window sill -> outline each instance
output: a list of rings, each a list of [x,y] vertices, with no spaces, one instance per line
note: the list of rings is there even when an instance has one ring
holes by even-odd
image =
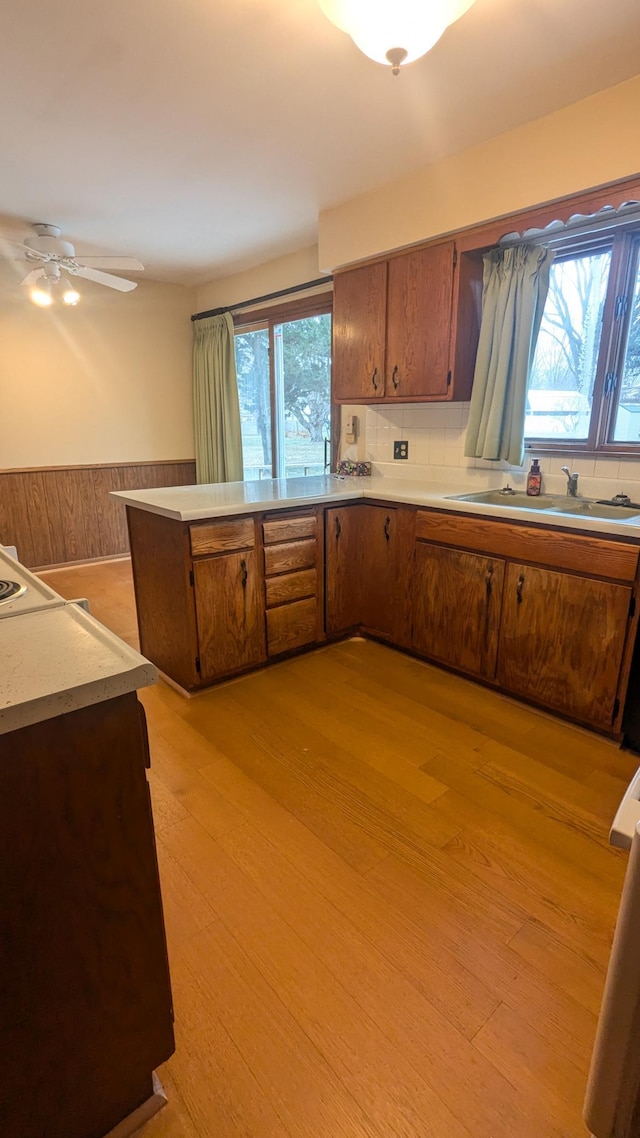
[[[615,446],[601,447],[595,450],[579,443],[567,441],[562,443],[553,444],[548,441],[538,443],[531,441],[525,441],[525,453],[534,456],[574,454],[594,459],[612,458],[625,459],[640,459],[640,443]]]

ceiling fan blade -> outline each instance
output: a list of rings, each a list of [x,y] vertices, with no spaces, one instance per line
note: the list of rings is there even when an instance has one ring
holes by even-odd
[[[75,259],[80,266],[100,269],[101,268],[117,270],[143,271],[145,267],[136,258],[109,256],[83,256],[79,255]]]
[[[125,279],[90,268],[85,268],[80,266],[71,270],[73,276],[78,276],[96,283],[107,286],[122,292],[127,292],[137,288],[137,282],[130,281]]]
[[[38,252],[21,243],[4,237],[0,237],[0,255],[9,259],[20,260],[24,259],[43,262],[48,260],[50,256]],[[19,257],[17,254],[23,254]]]
[[[44,277],[44,271],[41,267],[33,270],[27,274],[27,276],[21,281],[21,285],[29,285],[34,283],[38,280]]]

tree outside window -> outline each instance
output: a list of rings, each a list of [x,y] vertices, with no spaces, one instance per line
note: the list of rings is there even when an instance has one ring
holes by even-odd
[[[300,304],[267,310],[261,320],[237,328],[235,342],[245,473],[246,479],[301,476],[323,473],[328,459],[331,424],[331,314],[326,295],[306,303],[307,314],[299,314]]]

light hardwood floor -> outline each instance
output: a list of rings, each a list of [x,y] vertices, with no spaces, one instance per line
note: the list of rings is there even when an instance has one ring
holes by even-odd
[[[375,643],[352,641],[294,659],[188,700],[163,683],[140,693],[148,715],[152,757],[151,782],[175,1004],[177,1052],[160,1072],[170,1105],[142,1131],[143,1138],[582,1138],[581,1103],[626,858],[606,845],[608,824],[638,760],[614,745]],[[133,644],[137,643],[130,564],[121,561],[42,574],[64,596],[89,595],[94,614]]]

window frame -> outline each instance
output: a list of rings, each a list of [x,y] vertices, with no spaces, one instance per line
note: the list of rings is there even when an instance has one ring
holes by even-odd
[[[640,440],[636,443],[613,441],[610,436],[614,430],[620,395],[622,367],[632,309],[631,300],[640,265],[640,223],[635,220],[592,233],[548,243],[559,253],[558,259],[566,260],[610,247],[612,254],[603,312],[588,438],[579,440],[524,437],[525,452],[550,455],[574,453],[595,458],[640,455]],[[611,388],[606,381],[610,373],[616,376],[615,384]],[[619,297],[627,297],[626,305],[619,305]]]
[[[277,478],[278,447],[277,428],[274,330],[276,325],[316,316],[331,315],[331,330],[333,339],[333,290],[324,290],[310,295],[301,295],[292,300],[232,313],[234,328],[234,337],[239,334],[267,329],[268,335],[270,412],[271,410],[271,478]],[[328,473],[336,468],[339,440],[338,436],[339,420],[338,406],[333,401],[333,384],[330,370],[329,384],[330,422],[330,444]]]

